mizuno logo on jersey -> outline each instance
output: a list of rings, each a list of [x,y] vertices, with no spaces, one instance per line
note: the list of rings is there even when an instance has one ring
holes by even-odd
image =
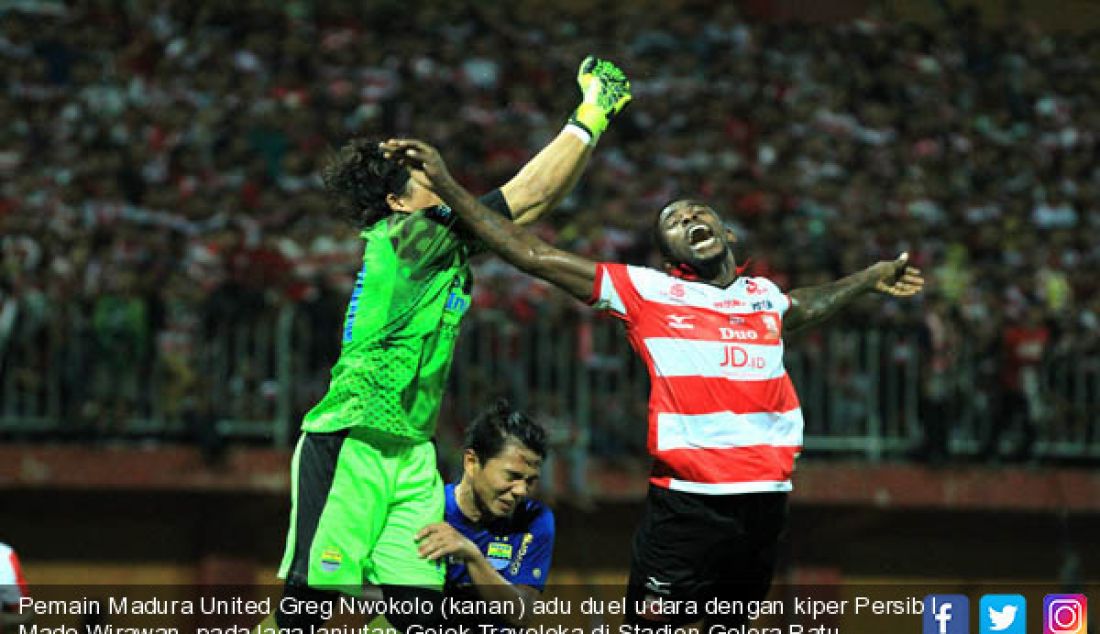
[[[657,594],[668,595],[670,592],[671,582],[662,581],[652,576],[648,576],[645,587],[652,592]]]
[[[668,327],[675,329],[694,329],[695,325],[689,322],[695,317],[692,315],[669,315]]]

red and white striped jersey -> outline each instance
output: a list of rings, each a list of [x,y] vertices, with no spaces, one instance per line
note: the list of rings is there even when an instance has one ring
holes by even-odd
[[[29,596],[18,558],[13,550],[6,544],[0,542],[0,612],[6,606],[18,605],[22,597]]]
[[[790,491],[794,461],[802,447],[804,423],[798,397],[783,364],[782,317],[790,306],[790,299],[766,278],[738,278],[728,289],[680,279],[652,269],[616,264],[598,263],[592,305],[608,311],[626,322],[629,341],[648,367],[650,381],[648,448],[654,459],[651,481],[654,485],[682,491],[713,495]]]

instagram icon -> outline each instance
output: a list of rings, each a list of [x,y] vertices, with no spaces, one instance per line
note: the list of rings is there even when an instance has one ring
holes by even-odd
[[[1044,634],[1086,634],[1088,630],[1087,625],[1087,600],[1084,594],[1052,594],[1045,596],[1043,605],[1044,625]]]

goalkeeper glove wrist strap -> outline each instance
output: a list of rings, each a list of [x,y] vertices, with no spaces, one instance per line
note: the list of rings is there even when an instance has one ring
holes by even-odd
[[[596,143],[609,124],[609,116],[599,107],[590,103],[581,103],[573,113],[569,120],[569,123],[580,126],[589,132],[592,137],[592,144]]]
[[[587,146],[596,146],[596,140],[588,129],[581,124],[570,120],[562,130],[577,137],[583,143]]]

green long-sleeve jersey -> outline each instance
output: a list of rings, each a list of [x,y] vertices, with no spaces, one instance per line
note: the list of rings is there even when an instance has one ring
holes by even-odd
[[[419,443],[433,437],[461,320],[470,304],[472,280],[468,261],[475,244],[460,233],[455,214],[444,205],[407,214],[395,213],[371,226],[360,234],[365,241],[363,261],[345,316],[341,351],[325,396],[306,415],[301,428],[309,432],[331,432],[351,427],[365,427],[400,442]],[[505,200],[498,189],[482,198],[484,205],[511,217]]]

